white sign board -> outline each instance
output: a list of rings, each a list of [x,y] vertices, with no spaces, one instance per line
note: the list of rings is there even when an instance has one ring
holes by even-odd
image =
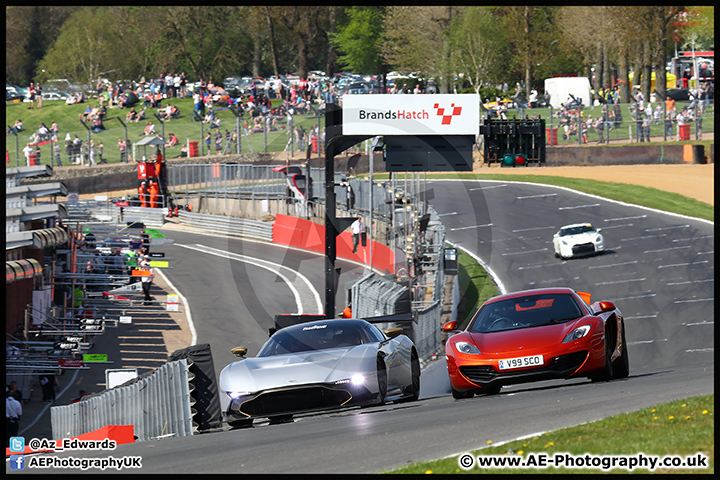
[[[342,135],[475,135],[479,134],[480,112],[480,96],[476,94],[373,94],[369,95],[342,95]]]
[[[167,311],[179,311],[179,296],[177,295],[167,295],[166,305],[167,309]]]
[[[106,383],[106,389],[110,389],[123,384],[128,381],[133,379],[137,377],[137,369],[105,369]]]

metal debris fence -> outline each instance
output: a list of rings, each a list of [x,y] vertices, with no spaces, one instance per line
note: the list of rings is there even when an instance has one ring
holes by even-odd
[[[193,414],[190,381],[193,375],[189,373],[189,365],[187,359],[183,359],[167,363],[147,375],[141,376],[120,386],[85,397],[79,402],[68,405],[51,407],[51,420],[53,439],[73,437],[99,429],[107,425],[133,425],[137,441],[147,441],[170,436],[182,437],[192,435],[197,426],[193,422]]]

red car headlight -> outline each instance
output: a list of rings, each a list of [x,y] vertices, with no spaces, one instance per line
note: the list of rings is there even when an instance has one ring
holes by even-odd
[[[591,328],[591,325],[585,325],[574,329],[571,333],[567,334],[562,343],[568,343],[575,340],[582,338],[588,334]]]
[[[468,342],[462,341],[454,342],[455,349],[460,353],[476,355],[481,354],[480,350],[474,345]]]

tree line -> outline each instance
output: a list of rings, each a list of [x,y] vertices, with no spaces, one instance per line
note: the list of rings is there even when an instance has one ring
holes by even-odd
[[[545,78],[562,75],[578,75],[592,77],[594,90],[619,85],[621,101],[629,101],[628,73],[634,72],[634,83],[640,85],[645,98],[649,98],[652,71],[656,72],[658,93],[665,94],[665,64],[676,50],[688,50],[691,40],[697,49],[714,50],[714,7],[652,6],[264,6],[43,6],[6,6],[6,82],[23,85],[59,77],[90,85],[99,76],[115,80],[134,80],[185,71],[190,81],[203,80],[219,83],[227,76],[248,75],[262,77],[295,72],[302,77],[312,70],[380,75],[393,71],[415,72],[435,79],[443,92],[482,88],[506,84],[513,90],[517,84],[527,98],[532,87],[541,87]]]

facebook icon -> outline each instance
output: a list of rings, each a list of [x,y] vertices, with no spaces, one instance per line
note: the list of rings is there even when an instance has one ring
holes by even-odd
[[[11,454],[9,464],[10,462],[10,469],[13,470],[24,470],[24,455],[12,455]]]

